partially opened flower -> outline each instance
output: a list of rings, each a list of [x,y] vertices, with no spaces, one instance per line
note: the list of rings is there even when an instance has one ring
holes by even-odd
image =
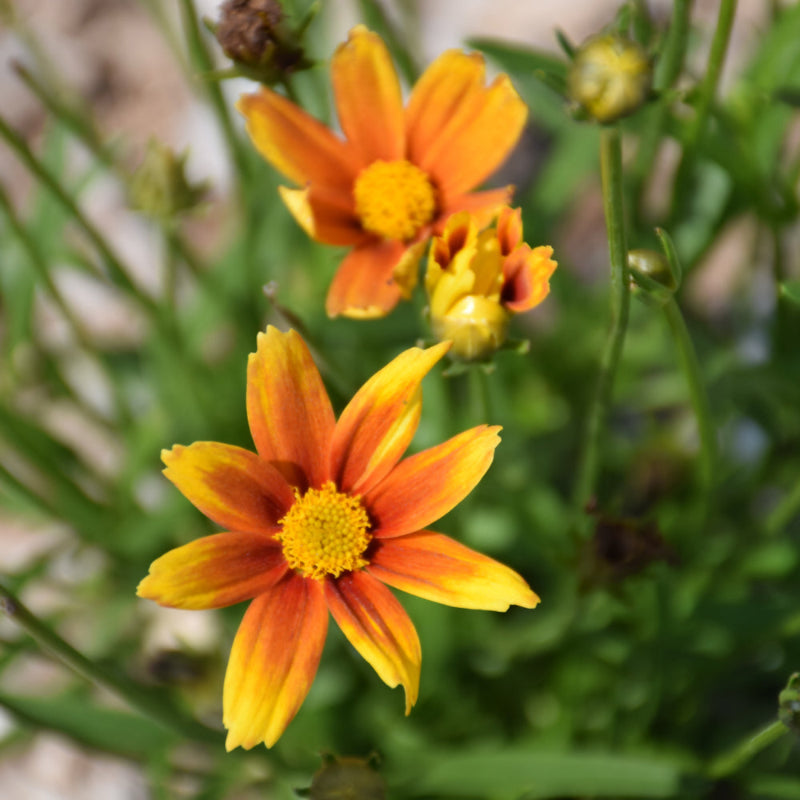
[[[472,193],[506,158],[523,129],[528,110],[504,74],[486,87],[483,57],[454,50],[442,54],[419,79],[404,110],[399,80],[382,39],[362,26],[357,26],[334,54],[331,67],[334,95],[344,140],[281,95],[264,88],[257,94],[243,95],[238,106],[247,119],[247,129],[261,154],[300,189],[280,189],[287,207],[312,238],[325,243],[353,247],[341,265],[329,290],[326,307],[329,314],[364,318],[384,316],[403,297],[408,298],[415,285],[417,265],[432,231],[440,230],[447,215],[468,208],[487,222],[510,198],[510,188]]]
[[[407,714],[417,699],[421,658],[419,641],[413,624],[387,585],[447,605],[503,611],[513,604],[532,608],[539,600],[518,573],[426,527],[453,508],[474,488],[491,464],[499,428],[481,425],[401,461],[421,416],[421,380],[448,349],[448,344],[406,350],[361,387],[337,420],[307,346],[296,333],[267,328],[248,364],[247,414],[257,452],[212,442],[200,442],[163,452],[167,477],[206,515],[227,530],[176,548],[155,561],[137,593],[167,606],[191,609],[218,608],[251,599],[233,645],[224,684],[223,703],[228,749],[274,743],[297,712],[314,679],[326,635],[329,611],[350,642],[389,686],[404,685]]]
[[[425,283],[428,295],[431,326],[436,339],[452,341],[452,354],[466,360],[484,359],[504,343],[511,315],[529,310],[541,302],[549,292],[549,279],[558,264],[551,259],[553,249],[549,246],[530,247],[522,241],[521,210],[506,207],[501,212],[495,226],[479,231],[479,220],[467,212],[455,214],[447,221],[443,234],[434,239],[429,254]]]

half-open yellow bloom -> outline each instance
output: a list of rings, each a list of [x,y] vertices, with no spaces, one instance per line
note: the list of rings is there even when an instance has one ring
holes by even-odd
[[[358,25],[333,55],[331,69],[334,97],[344,140],[280,94],[263,87],[259,93],[243,96],[237,106],[247,119],[247,130],[260,153],[300,189],[281,188],[282,198],[301,226],[317,241],[353,248],[340,266],[329,291],[326,306],[328,314],[364,318],[383,316],[414,289],[418,262],[431,233],[440,231],[447,216],[459,210],[470,210],[487,223],[510,198],[511,188],[472,193],[506,158],[523,129],[528,110],[504,74],[485,87],[485,68],[482,55],[452,50],[443,54],[421,75],[404,109],[400,84],[386,46],[378,35]]]
[[[539,600],[517,572],[427,528],[461,501],[476,486],[492,462],[500,428],[481,425],[413,456],[402,458],[416,430],[421,412],[421,380],[449,348],[448,344],[406,350],[366,382],[337,419],[306,344],[294,331],[284,334],[270,326],[248,363],[247,414],[257,452],[214,442],[200,442],[163,452],[165,474],[196,507],[227,531],[196,540],[158,557],[137,593],[166,606],[190,609],[218,608],[251,600],[233,644],[225,679],[223,701],[228,749],[275,743],[302,704],[316,673],[326,636],[329,611],[349,641],[389,686],[404,685],[407,714],[417,699],[421,659],[420,645],[414,625],[386,584],[414,595],[453,606],[503,611],[513,604],[532,609]]]
[[[558,264],[551,257],[554,250],[549,245],[531,248],[522,241],[521,210],[506,207],[501,212],[495,226],[480,230],[479,220],[467,212],[456,213],[447,222],[443,233],[435,238],[430,250],[425,282],[428,295],[431,326],[437,339],[452,341],[452,354],[466,360],[476,360],[486,358],[504,343],[511,315],[529,310],[540,303],[549,294],[549,279]]]

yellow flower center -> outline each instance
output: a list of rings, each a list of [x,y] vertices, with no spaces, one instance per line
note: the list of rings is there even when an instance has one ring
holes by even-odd
[[[364,229],[386,239],[406,241],[413,239],[419,230],[433,219],[436,212],[436,193],[427,173],[405,160],[389,161],[377,160],[361,171],[355,182],[354,191],[356,212]]]
[[[321,489],[310,489],[303,495],[295,488],[296,501],[280,522],[283,530],[274,537],[282,543],[284,555],[290,567],[308,578],[321,579],[328,575],[338,577],[342,572],[356,570],[366,566],[368,562],[362,557],[372,538],[367,531],[370,525],[369,518],[358,497],[338,492],[334,483],[328,480]]]

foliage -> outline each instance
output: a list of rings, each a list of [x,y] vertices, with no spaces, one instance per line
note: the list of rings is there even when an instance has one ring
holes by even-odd
[[[158,291],[147,289],[81,204],[100,178],[128,188],[134,180],[123,152],[97,129],[90,106],[45,69],[19,69],[19,76],[49,112],[47,128],[35,146],[0,119],[0,135],[35,182],[23,207],[0,186],[0,497],[3,519],[59,528],[56,543],[1,581],[36,611],[37,587],[54,587],[61,601],[31,624],[53,628],[113,677],[110,688],[129,700],[168,696],[178,731],[116,707],[77,676],[52,696],[30,697],[3,688],[6,674],[39,650],[26,631],[4,626],[0,698],[19,726],[3,743],[7,753],[41,728],[58,731],[87,747],[138,761],[166,797],[177,775],[192,772],[195,798],[233,798],[248,785],[280,799],[310,782],[322,751],[362,758],[375,751],[392,798],[711,797],[800,798],[800,775],[791,734],[771,736],[761,753],[740,746],[778,718],[778,694],[800,662],[800,274],[797,253],[799,155],[796,138],[800,84],[800,5],[775,6],[747,60],[721,89],[718,81],[735,3],[722,0],[710,53],[694,47],[699,34],[688,0],[675,0],[671,20],[657,23],[640,1],[624,6],[613,30],[630,31],[655,63],[654,88],[645,106],[610,129],[579,118],[562,94],[569,61],[498,41],[470,41],[510,77],[530,109],[536,133],[524,140],[511,164],[528,242],[552,244],[559,265],[546,306],[512,322],[512,334],[531,346],[497,352],[491,373],[477,366],[448,377],[437,371],[426,378],[422,422],[413,448],[422,449],[478,422],[503,425],[502,442],[487,478],[440,527],[521,572],[543,600],[535,611],[467,612],[403,597],[419,632],[424,653],[420,702],[406,719],[399,693],[388,690],[333,631],[309,699],[275,748],[225,754],[219,737],[191,717],[219,728],[220,675],[242,608],[216,613],[222,633],[207,652],[182,652],[190,668],[154,675],[150,645],[154,616],[134,590],[155,556],[212,530],[206,520],[160,477],[159,450],[205,439],[250,447],[244,410],[245,364],[265,323],[299,328],[312,347],[338,412],[360,384],[404,348],[430,336],[417,299],[380,320],[327,319],[323,297],[343,251],[309,241],[277,199],[278,178],[247,142],[213,76],[195,85],[216,116],[236,178],[225,202],[233,220],[220,247],[208,253],[192,240],[204,199],[143,222],[162,244]],[[574,258],[582,197],[601,197],[599,142],[612,131],[622,137],[621,207],[613,208],[628,248],[656,250],[679,262],[682,280],[666,306],[632,302],[603,406],[596,393],[612,287],[604,272],[590,276]],[[64,296],[65,277],[102,290],[130,322],[127,336],[106,336]],[[184,0],[181,32],[166,30],[195,75],[210,73],[215,45]],[[327,106],[325,70],[312,69],[286,80],[301,105],[315,112]],[[405,30],[392,27],[385,37],[409,77],[420,60]],[[709,289],[708,269],[733,252],[737,264]],[[394,17],[365,1],[371,26],[391,26]],[[100,565],[70,578],[58,566],[68,560]],[[332,45],[310,41],[305,53],[323,61]],[[42,304],[59,320],[57,338],[43,325]],[[753,232],[720,255],[721,244],[744,228]],[[78,143],[91,155],[77,165],[70,157]],[[298,2],[287,5],[299,24],[308,8]],[[204,758],[180,756],[188,738]],[[97,458],[82,431],[113,459]],[[591,446],[596,466],[582,473]],[[153,20],[168,24],[152,0]],[[318,37],[325,15],[308,29]],[[54,408],[69,424],[53,425]],[[586,431],[595,411],[599,430]]]

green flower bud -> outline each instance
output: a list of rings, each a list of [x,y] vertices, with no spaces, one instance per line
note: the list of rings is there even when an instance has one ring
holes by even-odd
[[[656,251],[645,249],[635,249],[628,252],[627,260],[631,278],[631,288],[644,299],[654,300],[657,305],[665,305],[672,297],[679,286],[679,281],[671,268],[669,261],[663,254]]]
[[[328,757],[324,765],[314,774],[310,788],[299,793],[314,800],[386,800],[386,788],[385,781],[372,767],[369,759],[341,757]]]
[[[589,39],[579,48],[572,63],[568,77],[568,91],[571,98],[591,117],[601,123],[609,123],[634,112],[643,104],[649,95],[652,82],[652,66],[644,50],[636,43],[618,34],[600,34]]]
[[[185,174],[186,153],[178,155],[169,147],[155,140],[151,139],[148,143],[144,159],[133,175],[129,185],[129,200],[132,208],[157,218],[168,219],[194,208],[199,204],[207,190],[206,183],[196,184],[190,183]]]
[[[794,672],[790,677],[786,687],[779,693],[779,720],[795,734],[800,734],[800,673]]]

